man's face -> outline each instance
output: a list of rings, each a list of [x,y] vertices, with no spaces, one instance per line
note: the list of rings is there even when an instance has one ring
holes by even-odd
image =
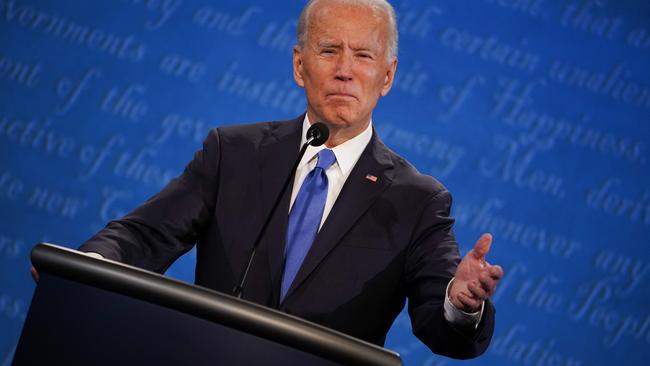
[[[339,134],[347,139],[354,137],[366,128],[379,97],[387,94],[392,84],[397,61],[387,59],[388,35],[387,17],[366,7],[323,3],[316,4],[312,10],[307,39],[303,47],[295,47],[293,61],[294,77],[298,85],[305,88],[307,98],[309,119],[313,122],[321,121],[326,123]]]

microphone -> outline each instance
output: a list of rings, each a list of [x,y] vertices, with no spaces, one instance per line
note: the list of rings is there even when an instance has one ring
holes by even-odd
[[[307,141],[302,145],[298,156],[288,176],[283,185],[281,190],[264,223],[253,244],[251,252],[245,269],[238,283],[232,290],[232,295],[241,299],[243,292],[245,282],[254,258],[257,249],[280,202],[285,193],[288,186],[308,146],[320,146],[324,144],[329,137],[329,128],[323,122],[318,122],[310,126],[306,134]]]
[[[326,142],[329,136],[329,129],[323,122],[319,122],[312,125],[308,130],[306,135],[307,139],[306,144],[311,145],[316,147],[320,146]],[[298,161],[303,157],[301,155]]]

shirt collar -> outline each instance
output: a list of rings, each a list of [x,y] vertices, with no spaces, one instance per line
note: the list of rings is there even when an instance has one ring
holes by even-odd
[[[346,176],[352,169],[360,157],[363,151],[370,142],[372,135],[372,119],[366,129],[358,135],[347,141],[333,148],[332,149],[336,157],[336,165],[340,168],[343,175]],[[303,166],[312,160],[320,150],[327,148],[323,145],[316,147],[309,145],[299,165],[299,168]],[[306,135],[307,131],[311,125],[308,115],[305,114],[302,128],[301,147],[306,141]]]

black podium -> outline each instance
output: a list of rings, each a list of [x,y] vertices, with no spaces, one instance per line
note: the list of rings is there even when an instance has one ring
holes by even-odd
[[[195,286],[130,266],[107,260],[96,259],[73,250],[49,244],[39,244],[32,250],[32,263],[39,272],[40,277],[14,357],[14,365],[291,365],[402,365],[398,354],[332,330],[280,312],[207,289]]]

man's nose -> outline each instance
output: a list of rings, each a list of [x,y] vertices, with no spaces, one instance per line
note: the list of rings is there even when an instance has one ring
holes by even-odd
[[[343,81],[347,81],[352,79],[353,58],[351,54],[345,53],[341,53],[337,59],[336,70],[336,78]]]

